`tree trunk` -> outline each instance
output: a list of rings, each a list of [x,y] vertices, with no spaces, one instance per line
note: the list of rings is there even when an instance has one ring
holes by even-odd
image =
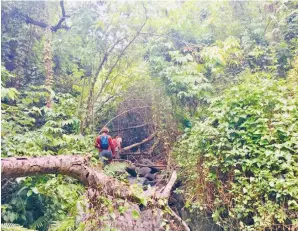
[[[46,106],[51,109],[52,103],[52,96],[51,98],[53,83],[54,83],[53,72],[52,48],[51,44],[52,40],[52,32],[56,32],[60,29],[64,29],[68,30],[69,28],[68,26],[64,25],[61,24],[70,16],[66,15],[66,14],[64,6],[64,1],[60,0],[60,4],[62,15],[60,19],[56,25],[51,25],[47,23],[35,20],[27,15],[23,15],[23,17],[27,23],[38,26],[39,27],[44,28],[46,32],[45,34],[44,53],[43,52],[44,66],[46,75],[45,86],[48,91],[49,95],[47,98],[46,102]],[[49,14],[47,6],[47,4],[45,1],[45,16],[44,21],[49,21]]]
[[[125,184],[105,175],[102,171],[97,170],[93,169],[87,165],[88,159],[80,156],[64,155],[57,156],[46,156],[42,157],[22,158],[10,158],[2,159],[1,167],[2,177],[7,178],[12,178],[43,174],[55,174],[59,173],[61,174],[70,176],[78,180],[83,184],[89,187],[94,188],[98,187],[98,185],[107,186],[104,191],[108,195],[112,195],[116,197],[124,199],[128,199],[135,202],[139,202],[140,198],[132,192],[129,187]]]
[[[78,180],[88,187],[87,196],[90,202],[89,209],[91,205],[96,211],[96,206],[100,197],[100,193],[110,198],[119,198],[123,199],[129,203],[129,209],[122,214],[117,210],[113,211],[117,219],[113,218],[104,221],[103,223],[99,223],[100,228],[107,226],[116,228],[123,231],[164,230],[161,226],[163,222],[163,208],[167,206],[167,201],[170,195],[171,190],[176,180],[177,176],[175,170],[172,174],[167,185],[161,188],[154,187],[142,192],[136,192],[135,188],[113,178],[107,176],[100,170],[92,168],[88,165],[89,160],[87,157],[68,155],[61,155],[57,156],[32,157],[28,158],[24,157],[16,158],[3,158],[1,162],[1,168],[2,178],[12,178],[43,174],[61,174],[70,176]],[[147,206],[141,211],[139,205],[144,199],[148,201]],[[139,218],[133,217],[133,213],[139,214]],[[95,216],[95,220],[99,218],[95,215],[90,214],[89,216]],[[161,200],[166,200],[162,205],[160,202]]]
[[[83,134],[85,133],[85,129],[89,126],[91,114],[93,109],[93,102],[95,87],[95,85],[98,79],[98,77],[100,73],[108,59],[108,53],[106,53],[103,57],[103,58],[98,67],[95,74],[92,74],[90,78],[91,78],[91,83],[87,100],[86,112],[85,117],[82,118],[81,129],[81,133]]]
[[[23,157],[17,158],[3,158],[1,162],[2,169],[1,167],[2,178],[12,178],[43,174],[56,174],[58,173],[70,176],[78,180],[85,185],[92,188],[96,188],[101,185],[104,186],[104,193],[111,196],[128,200],[130,201],[139,203],[143,197],[165,198],[169,197],[169,192],[168,188],[172,188],[177,176],[175,171],[174,171],[170,180],[171,184],[161,189],[153,188],[142,193],[137,194],[128,185],[113,178],[107,176],[100,170],[94,169],[88,166],[89,159],[87,157],[68,155],[60,155],[58,156],[30,157],[30,158]],[[155,204],[154,200],[151,204]]]
[[[46,75],[45,86],[49,94],[47,98],[46,105],[49,108],[51,108],[52,104],[52,98],[51,96],[54,78],[53,77],[53,70],[52,51],[51,43],[52,39],[52,32],[50,28],[46,28],[45,38],[44,51],[44,64]]]

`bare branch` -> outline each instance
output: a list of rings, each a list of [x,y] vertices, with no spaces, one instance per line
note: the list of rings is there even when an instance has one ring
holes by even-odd
[[[60,29],[64,29],[68,30],[70,28],[66,26],[62,26],[62,24],[69,16],[66,15],[64,5],[64,1],[61,0],[60,3],[61,10],[62,12],[62,16],[58,22],[55,26],[52,26],[52,31],[56,32],[56,31]]]
[[[128,146],[123,148],[122,150],[128,150],[135,147],[140,146],[140,145],[145,143],[151,140],[155,137],[157,133],[156,132],[154,133],[147,138],[143,140],[142,141]]]
[[[173,172],[169,181],[168,180],[168,184],[165,187],[162,192],[157,194],[157,197],[162,199],[164,198],[168,198],[170,196],[171,190],[175,183],[177,179],[177,175],[176,171],[173,171]]]
[[[67,18],[65,17],[70,17],[66,15],[64,5],[64,1],[62,0],[60,1],[60,5],[62,13],[62,17]]]
[[[136,194],[133,189],[132,189],[126,184],[110,177],[106,176],[102,171],[94,169],[88,166],[89,159],[81,156],[63,155],[57,156],[28,157],[14,158],[7,158],[1,159],[1,170],[2,178],[13,178],[44,174],[57,174],[57,173],[70,176],[78,180],[83,184],[91,188],[98,189],[99,186],[105,186],[101,188],[105,194],[135,202],[140,203],[141,197],[146,196],[156,198],[168,198],[171,189],[176,179],[176,174],[174,171],[168,184],[164,189],[162,194],[158,191],[154,190]],[[151,204],[155,204],[154,200]]]
[[[105,87],[105,85],[109,77],[116,66],[121,58],[124,54],[125,52],[128,48],[135,40],[139,35],[144,27],[148,19],[147,12],[146,8],[144,7],[145,8],[145,12],[146,18],[143,24],[142,24],[140,28],[137,32],[129,42],[124,48],[118,56],[115,62],[111,68],[106,76],[101,88],[95,99],[96,102],[98,98],[99,98],[103,91]]]
[[[185,231],[190,231],[190,229],[184,220],[182,220],[182,218],[178,215],[168,206],[168,208],[171,212],[171,215],[174,216],[177,221],[182,224],[183,227]]]
[[[38,21],[32,18],[27,15],[25,16],[21,13],[19,14],[23,15],[24,18],[27,24],[30,24],[38,26],[42,28],[49,28],[52,30],[50,31],[56,32],[60,29],[64,29],[67,30],[71,28],[65,25],[62,25],[62,23],[67,19],[65,18],[70,17],[65,14],[64,1],[61,0],[60,3],[61,10],[62,12],[62,16],[56,25],[52,26],[44,22]]]
[[[47,24],[46,23],[35,20],[28,16],[24,16],[25,18],[26,23],[28,24],[32,24],[38,26],[42,28],[47,28],[51,26]]]

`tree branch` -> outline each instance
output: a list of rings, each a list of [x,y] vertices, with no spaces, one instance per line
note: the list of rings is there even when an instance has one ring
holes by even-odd
[[[64,5],[64,1],[62,0],[60,2],[61,11],[62,13],[62,17],[67,18],[65,17],[70,17],[66,15]]]
[[[105,87],[105,85],[114,68],[115,68],[121,58],[124,54],[125,52],[128,48],[135,40],[139,35],[144,27],[148,19],[147,12],[146,8],[144,6],[145,10],[145,15],[146,17],[144,22],[141,26],[139,30],[137,32],[129,42],[124,48],[119,55],[116,60],[112,67],[110,69],[108,73],[105,78],[104,83],[103,83],[101,88],[95,99],[96,102],[97,100],[103,91]]]
[[[185,231],[190,231],[190,229],[184,220],[182,220],[182,218],[173,211],[170,207],[169,205],[168,208],[171,212],[171,215],[174,216],[175,219],[180,223],[181,223]]]
[[[38,26],[42,28],[46,28],[50,27],[49,25],[43,22],[42,22],[35,20],[28,16],[24,16],[25,18],[26,23],[28,24],[32,24]]]
[[[30,24],[38,26],[42,28],[50,28],[53,32],[57,32],[59,29],[63,29],[67,30],[71,28],[65,25],[62,25],[62,24],[69,16],[66,15],[64,5],[64,1],[61,0],[60,3],[61,10],[62,12],[62,16],[56,25],[52,26],[46,23],[39,21],[36,20],[28,16],[29,15],[24,16],[25,20],[27,24]],[[23,15],[22,13],[19,14]]]
[[[54,31],[55,32],[60,29],[66,29],[66,30],[70,28],[66,26],[62,26],[62,24],[69,16],[66,15],[64,5],[64,1],[61,0],[60,3],[61,10],[62,14],[62,16],[56,25],[51,27],[52,31]]]
[[[156,132],[154,133],[147,138],[142,141],[138,143],[133,144],[129,146],[123,148],[122,150],[128,150],[135,147],[140,146],[140,145],[145,143],[151,140],[155,137],[157,133]]]
[[[175,183],[177,179],[177,175],[176,171],[173,171],[173,172],[169,181],[168,182],[168,183],[162,191],[163,192],[158,193],[157,196],[159,198],[164,199],[169,197],[171,192],[171,190]]]

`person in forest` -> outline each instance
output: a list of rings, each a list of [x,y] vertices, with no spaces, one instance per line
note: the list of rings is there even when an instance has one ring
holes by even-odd
[[[100,158],[102,162],[104,166],[105,166],[112,161],[112,157],[115,156],[115,148],[113,142],[112,137],[108,135],[109,131],[110,130],[106,127],[103,127],[100,132],[100,134],[95,140],[95,146],[99,151],[99,160]]]
[[[114,158],[118,159],[120,158],[121,146],[122,142],[122,138],[118,135],[116,135],[113,140],[113,142],[115,150],[115,154]]]

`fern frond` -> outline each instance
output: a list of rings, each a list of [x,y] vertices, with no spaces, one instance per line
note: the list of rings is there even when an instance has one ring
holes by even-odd
[[[40,217],[30,225],[30,228],[36,229],[38,228],[42,228],[40,227],[44,226],[44,224],[48,222],[48,221],[47,217],[43,216]]]
[[[67,218],[62,221],[54,221],[52,225],[50,227],[49,231],[71,231],[75,230],[76,222],[75,217],[69,217]]]

